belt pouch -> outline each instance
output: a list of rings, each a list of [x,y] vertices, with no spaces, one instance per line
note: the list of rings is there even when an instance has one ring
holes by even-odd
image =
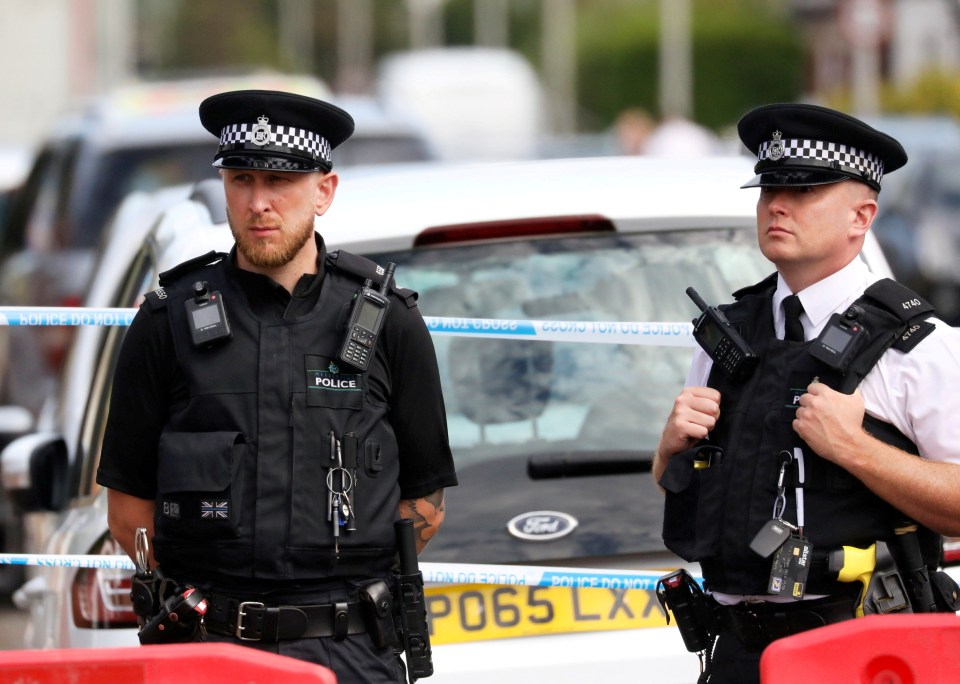
[[[375,644],[379,648],[390,646],[396,647],[398,643],[396,625],[394,618],[394,599],[385,581],[378,580],[361,587],[359,596],[367,628]]]
[[[955,580],[949,575],[941,570],[931,574],[933,593],[937,606],[938,612],[953,612],[960,611],[960,588]]]

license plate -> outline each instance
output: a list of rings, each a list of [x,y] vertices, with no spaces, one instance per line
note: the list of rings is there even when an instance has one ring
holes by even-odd
[[[667,622],[654,591],[634,589],[587,588],[478,585],[428,586],[425,591],[432,644],[442,644],[552,634],[632,629],[664,626]]]

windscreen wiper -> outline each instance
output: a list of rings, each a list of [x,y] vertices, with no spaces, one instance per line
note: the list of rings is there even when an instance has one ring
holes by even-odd
[[[529,457],[527,464],[527,475],[534,480],[605,475],[614,475],[650,472],[652,467],[653,450],[643,450],[641,451],[576,451],[536,454]]]

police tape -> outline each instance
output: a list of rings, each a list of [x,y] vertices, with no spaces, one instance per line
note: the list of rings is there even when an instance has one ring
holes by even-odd
[[[603,322],[491,319],[425,316],[424,320],[429,331],[434,335],[447,336],[577,342],[686,347],[694,345],[691,323],[681,322]],[[0,307],[0,326],[129,326],[138,309],[128,308],[22,307]]]
[[[133,308],[90,308],[68,307],[23,307],[9,306],[0,308],[0,326],[129,326],[138,310]]]
[[[475,584],[552,587],[654,590],[661,573],[657,572],[626,570],[608,570],[564,567],[422,562],[419,567],[427,584]],[[136,567],[127,556],[86,555],[32,554],[2,553],[0,557],[0,565],[14,565],[35,567],[133,571]]]
[[[693,346],[692,324],[679,322],[600,322],[564,321],[485,319],[424,316],[428,330],[435,335],[508,339],[529,339],[547,341],[558,341],[661,346]]]

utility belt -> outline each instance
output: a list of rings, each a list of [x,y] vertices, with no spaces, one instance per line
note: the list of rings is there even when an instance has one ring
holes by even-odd
[[[396,653],[404,653],[407,675],[410,683],[433,674],[432,652],[429,635],[423,577],[418,566],[412,519],[401,519],[394,523],[398,553],[398,573],[389,580],[372,580],[360,586],[357,592],[359,600],[312,605],[270,605],[257,601],[243,601],[227,596],[204,593],[196,587],[181,584],[164,576],[160,569],[151,570],[149,560],[150,554],[146,528],[137,528],[135,536],[135,572],[132,578],[131,603],[141,628],[137,635],[142,644],[181,643],[203,641],[209,632],[235,637],[241,641],[276,642],[282,640],[327,637],[340,641],[353,634],[368,633],[377,648],[392,647]]]
[[[811,629],[855,618],[857,613],[857,598],[853,595],[787,602],[755,602],[726,605],[719,604],[713,596],[705,594],[696,581],[686,570],[680,569],[658,579],[656,593],[669,624],[672,614],[688,651],[699,654],[701,662],[701,682],[708,681],[711,669],[711,661],[716,639],[721,632],[730,632],[748,648],[760,651],[775,640]]]
[[[342,640],[349,635],[370,633],[379,647],[397,646],[396,630],[392,614],[394,596],[384,580],[371,581],[359,589],[360,600],[308,605],[271,605],[258,601],[243,601],[224,595],[206,593],[192,586],[181,585],[169,578],[155,577],[148,583],[136,575],[134,579],[134,605],[141,620],[141,629],[138,636],[142,644],[195,642],[204,640],[206,632],[234,637],[242,641],[277,642],[283,640],[326,637]],[[139,601],[135,598],[138,592],[142,597]]]
[[[243,641],[276,642],[282,640],[303,638],[332,637],[336,640],[343,640],[347,636],[371,631],[368,625],[368,617],[361,602],[338,602],[329,604],[269,606],[261,602],[241,601],[226,596],[205,594],[208,604],[203,623],[208,632],[235,637]]]
[[[709,681],[712,653],[719,632],[730,632],[747,648],[760,651],[775,640],[815,628],[870,614],[955,612],[960,610],[960,588],[950,576],[941,571],[930,572],[917,558],[917,564],[896,563],[885,542],[878,542],[867,549],[845,547],[827,553],[826,575],[850,587],[848,591],[824,598],[783,602],[755,602],[724,606],[705,593],[689,573],[682,568],[658,579],[656,592],[669,624],[672,614],[688,651],[698,654],[701,662],[701,683]]]
[[[720,630],[730,632],[746,647],[752,650],[761,650],[776,640],[811,629],[856,618],[856,600],[852,597],[833,597],[785,603],[757,602],[723,605],[710,598],[715,605]]]

